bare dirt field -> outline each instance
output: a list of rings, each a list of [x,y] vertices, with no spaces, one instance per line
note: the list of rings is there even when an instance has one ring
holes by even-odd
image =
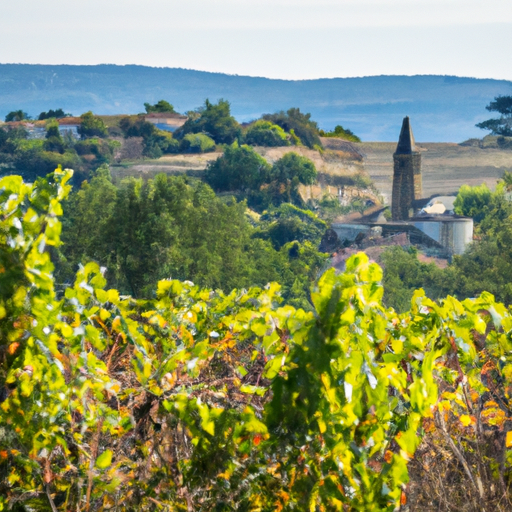
[[[455,194],[462,184],[475,185],[486,183],[491,189],[495,188],[497,180],[502,176],[505,170],[512,170],[512,150],[484,149],[477,147],[467,147],[452,143],[422,143],[417,145],[422,155],[423,193],[424,197],[429,197],[434,194]],[[393,154],[396,148],[396,143],[369,142],[354,144],[364,155],[364,168],[374,182],[377,188],[388,204],[391,196],[393,165]]]

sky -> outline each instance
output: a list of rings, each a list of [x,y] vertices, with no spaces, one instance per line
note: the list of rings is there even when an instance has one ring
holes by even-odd
[[[77,64],[135,64],[163,67],[177,67],[233,74],[288,79],[305,79],[378,75],[436,74],[512,80],[510,49],[512,45],[512,0],[43,0],[0,1],[0,63]]]

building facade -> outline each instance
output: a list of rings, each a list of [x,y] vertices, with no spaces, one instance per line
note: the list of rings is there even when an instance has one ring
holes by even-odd
[[[422,198],[421,153],[416,149],[414,138],[410,124],[409,117],[405,117],[403,121],[402,127],[396,151],[393,156],[394,162],[392,197],[392,217],[393,221],[401,221],[408,220],[411,215],[414,201]]]

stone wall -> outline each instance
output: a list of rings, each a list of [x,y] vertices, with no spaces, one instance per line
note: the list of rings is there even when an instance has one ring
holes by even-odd
[[[392,196],[392,217],[394,221],[406,220],[409,218],[413,201],[422,197],[421,157],[420,152],[414,152],[409,154],[399,154],[395,153],[393,156],[394,162],[393,187]]]
[[[339,201],[342,206],[348,206],[355,200],[359,199],[364,200],[368,200],[372,202],[377,205],[381,204],[380,198],[377,195],[372,189],[368,188],[363,189],[355,187],[347,186],[342,186],[337,188],[337,196]],[[334,187],[328,187],[333,189],[334,193]]]

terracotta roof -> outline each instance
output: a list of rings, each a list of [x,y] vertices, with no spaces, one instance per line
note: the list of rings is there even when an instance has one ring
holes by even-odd
[[[74,125],[81,124],[81,118],[79,117],[63,117],[65,118],[61,118],[57,119],[59,125]]]
[[[175,113],[165,112],[161,112],[163,113],[154,113],[144,114],[145,119],[146,118],[158,118],[177,119],[188,119],[188,117],[181,114]]]

